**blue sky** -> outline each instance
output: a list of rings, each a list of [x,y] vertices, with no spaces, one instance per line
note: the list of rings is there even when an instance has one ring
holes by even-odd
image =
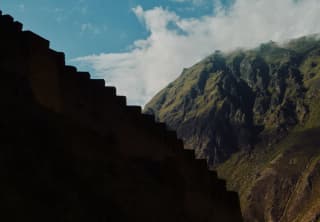
[[[127,50],[134,40],[148,37],[148,33],[131,9],[139,5],[147,10],[159,6],[175,11],[184,17],[198,17],[211,12],[213,8],[213,1],[205,4],[198,0],[199,3],[195,4],[191,1],[182,2],[170,0],[71,0],[30,0],[26,1],[16,0],[1,0],[1,10],[6,13],[10,14],[16,19],[23,22],[25,29],[29,29],[43,36],[51,41],[51,47],[59,50],[64,51],[69,59],[76,57],[105,52],[121,52]]]
[[[314,0],[112,0],[30,0],[26,1],[18,0],[1,0],[0,9],[23,23],[24,27],[50,40],[52,49],[65,52],[68,64],[76,65],[80,71],[90,71],[92,78],[104,78],[108,85],[116,85],[118,94],[126,95],[130,104],[136,104],[143,105],[148,101],[160,90],[180,75],[182,69],[192,65],[217,50],[231,51],[237,48],[252,48],[263,42],[272,41],[283,42],[289,39],[320,32],[320,0]]]

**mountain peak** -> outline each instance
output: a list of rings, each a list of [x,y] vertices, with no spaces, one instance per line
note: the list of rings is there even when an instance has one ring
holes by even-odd
[[[311,215],[315,218],[320,214],[319,208],[314,208],[315,200],[320,197],[316,194],[310,194],[307,187],[301,187],[300,181],[304,181],[310,177],[310,184],[317,184],[320,180],[320,175],[311,177],[315,173],[314,168],[308,170],[311,162],[315,167],[319,162],[320,152],[318,148],[319,139],[314,136],[320,127],[320,39],[314,35],[292,40],[282,44],[271,42],[263,44],[256,48],[248,50],[240,49],[228,53],[216,52],[193,66],[184,70],[181,76],[160,92],[145,106],[145,112],[154,114],[158,121],[166,122],[172,129],[177,130],[178,136],[184,140],[186,149],[194,149],[197,158],[206,159],[209,165],[217,169],[220,175],[228,180],[229,188],[240,192],[242,209],[246,221],[265,221],[265,218],[272,218],[266,221],[318,221],[305,219]],[[291,200],[303,200],[305,212],[300,211],[301,205],[297,204],[292,205]],[[298,220],[293,218],[303,218]]]

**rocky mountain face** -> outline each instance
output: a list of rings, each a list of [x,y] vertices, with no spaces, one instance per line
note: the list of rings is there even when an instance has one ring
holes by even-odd
[[[217,169],[220,176],[227,179],[229,188],[238,191],[240,195],[242,211],[246,221],[266,221],[285,222],[299,221],[303,222],[320,221],[320,140],[319,136],[320,130],[320,43],[318,34],[293,40],[283,44],[269,42],[251,50],[239,50],[229,53],[223,53],[218,51],[190,68],[183,70],[182,75],[156,95],[145,107],[144,112],[155,115],[158,121],[165,122],[173,129],[177,130],[178,136],[184,140],[185,147],[194,150],[198,159],[207,159],[209,166]]]

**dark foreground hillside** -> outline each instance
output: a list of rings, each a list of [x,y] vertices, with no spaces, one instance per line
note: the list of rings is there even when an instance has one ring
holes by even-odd
[[[172,129],[177,130],[178,136],[184,140],[186,149],[194,150],[198,159],[207,159],[209,165],[218,170],[219,175],[227,179],[229,188],[240,192],[242,211],[246,221],[303,222],[309,222],[320,221],[320,88],[320,43],[319,36],[315,35],[293,40],[282,45],[272,42],[266,43],[255,49],[249,50],[239,50],[226,54],[218,51],[192,67],[184,70],[179,78],[170,84],[153,98],[145,107],[145,113],[154,114],[159,121],[165,121]]]
[[[195,160],[192,152],[184,150],[182,141],[177,139],[176,132],[166,130],[165,124],[155,123],[153,116],[141,114],[141,107],[126,106],[126,97],[117,96],[114,87],[105,87],[104,80],[91,80],[88,73],[79,72],[73,67],[65,66],[64,54],[49,49],[49,42],[29,31],[22,31],[22,25],[0,11],[0,99],[1,103],[0,114],[0,221],[7,222],[55,222],[59,221],[86,222],[152,221],[195,222],[223,221],[230,222],[242,221],[237,193],[227,191],[223,180],[218,179],[216,173],[208,171],[205,161]]]

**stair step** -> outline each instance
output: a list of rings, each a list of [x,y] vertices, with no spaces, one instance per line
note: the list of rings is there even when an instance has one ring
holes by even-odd
[[[216,171],[210,170],[209,169],[209,173],[211,177],[214,181],[217,180],[218,180],[218,176]]]
[[[105,85],[105,81],[102,79],[90,79],[89,82],[89,88],[91,96],[91,100],[96,102],[93,103],[96,105],[101,105],[106,103],[106,101],[103,101],[105,97],[104,93]]]
[[[22,30],[22,24],[19,22],[14,21],[12,17],[8,15],[4,15],[0,17],[0,24],[1,30],[0,30],[2,37],[2,38],[6,39],[3,44],[7,44],[7,40],[8,41],[12,42],[14,38],[15,41],[18,37],[19,39],[19,34]],[[4,27],[6,28],[3,28]]]
[[[154,115],[146,114],[143,113],[142,116],[146,121],[146,122],[155,123],[155,119]]]
[[[177,141],[177,135],[176,131],[168,130],[168,136],[176,139]]]
[[[185,149],[183,153],[184,157],[185,155],[187,159],[193,161],[195,161],[195,157],[194,150],[187,150]]]
[[[90,73],[88,72],[80,72],[78,71],[76,76],[78,76],[76,77],[82,80],[89,81],[90,79]]]
[[[151,130],[153,129],[156,130],[155,125],[156,127],[156,123],[154,119],[154,116],[152,115],[142,113],[141,116],[141,124],[142,122],[145,126],[147,128]]]
[[[9,15],[5,14],[7,15],[2,15],[2,17],[0,18],[2,22],[6,24],[7,26],[12,25],[12,24],[14,21],[13,17]]]
[[[147,119],[148,123],[149,127],[150,125],[150,131],[152,131],[156,133],[158,135],[162,137],[165,142],[166,140],[167,132],[166,125],[164,123],[160,123],[154,122],[152,123],[148,122],[152,120],[150,119],[148,121]]]
[[[90,79],[90,84],[97,89],[105,88],[105,80],[103,79]]]
[[[177,136],[176,131],[166,130],[165,135],[167,145],[174,151],[172,152],[182,152],[183,149],[179,149],[177,146],[177,140],[178,140]]]
[[[177,139],[177,143],[176,141],[177,147],[179,149],[184,150],[184,143],[182,139]]]
[[[207,172],[209,170],[208,167],[207,161],[204,159],[195,159],[197,167],[201,170]]]
[[[219,179],[215,181],[214,186],[215,186],[214,188],[214,192],[215,190],[217,195],[218,194],[223,190],[226,190],[226,181],[221,179]]]
[[[124,96],[115,96],[113,99],[117,105],[124,106],[125,107],[127,103],[126,102],[126,97]]]
[[[68,92],[72,89],[75,94],[78,95],[75,97],[86,98],[90,95],[89,91],[90,87],[89,88],[90,77],[89,73],[85,72],[78,72],[76,67],[68,65],[64,67],[64,74],[63,79],[65,79],[66,89]]]
[[[78,72],[75,66],[65,66],[64,69],[65,69],[63,78],[67,81],[66,84],[66,89],[67,91],[74,90],[74,94],[75,93],[82,98],[90,96],[89,95],[89,86],[88,88],[90,77],[89,73],[85,72]],[[72,85],[72,88],[69,88],[71,87]]]
[[[76,67],[67,65],[66,67],[65,65],[65,71],[66,73],[71,74],[77,73],[77,68]]]
[[[173,136],[171,137],[176,139],[170,139],[169,145],[172,147],[174,153],[178,154],[179,155],[184,155],[185,151],[184,153],[184,148],[183,141],[179,139],[175,138],[175,136]],[[194,158],[191,159],[194,160]]]
[[[22,32],[24,40],[28,43],[26,44],[33,49],[49,49],[50,43],[49,41],[34,33],[30,31],[24,31]]]
[[[64,72],[62,76],[63,84],[65,93],[68,95],[72,95],[74,96],[69,99],[75,99],[80,96],[78,95],[85,91],[83,86],[80,83],[79,85],[81,78],[78,76],[80,76],[77,71],[76,67],[67,65],[68,66],[64,66]]]
[[[19,32],[22,31],[23,27],[23,24],[19,22],[15,21],[13,24],[14,29]]]
[[[228,191],[226,195],[226,197],[228,205],[230,205],[234,208],[238,208],[236,207],[239,206],[240,202],[239,200],[239,196],[237,192],[232,191]]]
[[[49,48],[48,54],[52,55],[57,62],[59,64],[64,67],[65,65],[65,54],[63,52],[59,52],[51,49]]]
[[[105,94],[104,92],[104,94],[109,97],[110,96],[114,97],[115,95],[116,97],[116,88],[112,86],[106,86],[104,89]]]
[[[136,117],[143,117],[141,116],[142,110],[143,109],[139,106],[128,106],[126,107],[126,111],[127,111],[129,115]]]

